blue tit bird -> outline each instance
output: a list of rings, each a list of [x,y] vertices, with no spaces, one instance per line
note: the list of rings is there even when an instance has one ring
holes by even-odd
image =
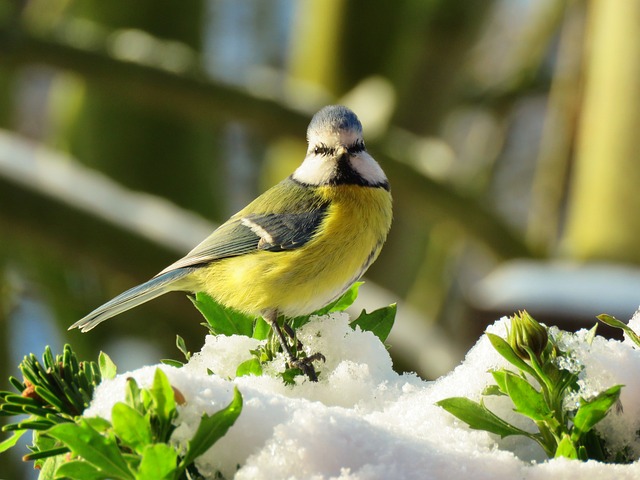
[[[385,241],[392,222],[392,201],[388,179],[380,166],[365,149],[361,122],[351,110],[343,106],[326,106],[314,115],[307,129],[308,150],[304,161],[290,176],[265,192],[219,227],[184,257],[163,270],[149,281],[126,291],[93,311],[70,327],[86,332],[105,320],[170,291],[205,292],[221,304],[244,313],[263,317],[272,327],[288,357],[290,366],[302,369],[312,380],[316,379],[312,364],[320,355],[305,363],[295,359],[278,325],[278,316],[292,317],[310,314],[340,297],[367,269],[378,256]]]

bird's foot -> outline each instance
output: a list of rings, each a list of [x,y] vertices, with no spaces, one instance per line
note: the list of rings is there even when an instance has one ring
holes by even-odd
[[[263,313],[264,319],[269,323],[274,333],[278,339],[283,350],[289,359],[288,364],[290,368],[298,369],[312,381],[317,383],[318,379],[313,363],[318,360],[327,361],[322,353],[316,353],[307,357],[300,358],[298,357],[303,347],[302,343],[296,339],[294,330],[285,322],[281,327],[277,322],[278,314],[277,310],[268,310]],[[290,345],[282,331],[283,329],[292,341],[294,345]]]
[[[292,368],[297,368],[313,382],[317,382],[318,380],[313,363],[314,362],[319,360],[326,361],[325,356],[321,353],[318,352],[310,356],[300,359],[292,358],[289,363]]]

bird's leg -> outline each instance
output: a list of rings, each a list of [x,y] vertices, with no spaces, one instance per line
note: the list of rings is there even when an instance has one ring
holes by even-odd
[[[296,347],[298,350],[302,348],[302,343],[296,338],[295,333],[293,329],[290,325],[285,322],[282,328],[287,335],[291,338],[291,340],[296,342]]]
[[[283,328],[284,332],[294,341],[296,342],[296,347],[298,350],[302,349],[303,345],[295,336],[295,332],[291,326],[284,322]],[[309,363],[320,360],[327,362],[325,357],[322,353],[318,352],[304,359],[305,362]]]
[[[324,356],[318,353],[303,359],[298,359],[293,353],[277,321],[278,315],[277,310],[270,310],[263,313],[263,317],[270,325],[273,331],[274,331],[288,358],[290,367],[300,369],[311,381],[316,382],[318,381],[316,372],[313,366],[313,362],[320,359],[324,360]]]

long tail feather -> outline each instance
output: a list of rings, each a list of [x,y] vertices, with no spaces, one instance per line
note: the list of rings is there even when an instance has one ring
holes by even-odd
[[[79,328],[82,332],[86,332],[92,329],[102,322],[110,318],[166,293],[170,291],[177,290],[175,283],[190,273],[193,269],[187,268],[170,271],[158,276],[142,284],[132,288],[124,292],[96,309],[69,327],[69,330]]]

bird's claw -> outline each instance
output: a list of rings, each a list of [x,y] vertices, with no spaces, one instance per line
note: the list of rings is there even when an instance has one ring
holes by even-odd
[[[314,362],[319,360],[326,361],[325,357],[322,353],[318,352],[310,356],[300,359],[292,359],[290,362],[290,367],[298,369],[312,381],[317,382],[318,380],[313,363]]]

